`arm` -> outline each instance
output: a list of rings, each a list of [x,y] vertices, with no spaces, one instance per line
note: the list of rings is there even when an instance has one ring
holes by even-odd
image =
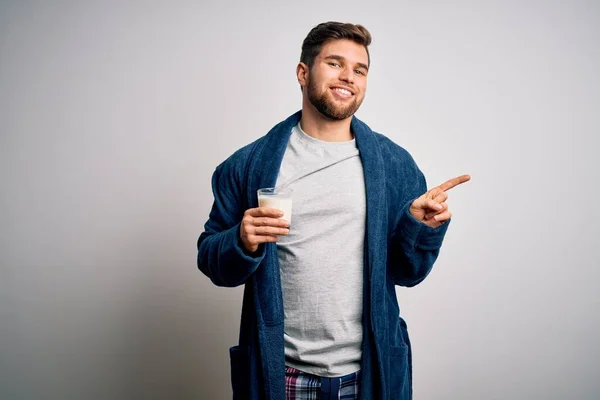
[[[423,175],[416,167],[416,180],[404,188],[414,196],[417,193],[424,193],[413,200],[407,202],[401,209],[390,240],[390,258],[392,265],[392,275],[396,284],[403,286],[414,286],[424,280],[431,270],[439,252],[450,221],[451,215],[446,202],[448,196],[446,191],[471,179],[468,175],[463,175],[448,181],[426,192],[426,184]]]
[[[412,287],[424,280],[431,270],[440,250],[444,236],[449,224],[449,220],[435,229],[417,220],[412,216],[409,210],[412,202],[408,202],[401,210],[400,215],[390,242],[390,260],[392,267],[392,274],[396,285]]]
[[[240,184],[241,179],[236,176],[236,168],[226,162],[217,167],[212,178],[212,186],[214,201],[209,218],[204,227],[204,231],[200,236],[198,242],[198,254],[197,263],[200,270],[211,279],[213,283],[219,286],[233,287],[243,284],[246,280],[256,269],[264,257],[264,247],[259,248],[255,254],[247,254],[243,249],[240,240],[240,222],[244,214],[243,198],[244,194]]]

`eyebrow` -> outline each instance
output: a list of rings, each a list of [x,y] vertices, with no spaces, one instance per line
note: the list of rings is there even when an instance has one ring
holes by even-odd
[[[342,56],[333,54],[325,57],[323,58],[326,59],[332,59],[340,61],[346,61],[346,59]],[[356,63],[357,66],[363,68],[368,71],[369,69],[367,65],[359,62],[360,63]]]

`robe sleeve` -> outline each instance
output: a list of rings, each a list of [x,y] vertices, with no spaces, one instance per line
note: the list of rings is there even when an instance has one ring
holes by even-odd
[[[245,211],[244,196],[241,171],[243,168],[229,159],[217,167],[212,178],[212,188],[214,200],[209,217],[197,242],[198,252],[197,264],[199,269],[216,285],[220,286],[233,287],[243,284],[256,269],[264,257],[264,246],[260,246],[258,251],[251,255],[246,253],[242,246],[239,233],[241,220]]]
[[[437,228],[432,228],[416,220],[409,211],[410,206],[415,199],[427,191],[425,179],[422,173],[411,158],[408,169],[406,164],[402,170],[404,186],[403,195],[404,203],[400,209],[394,225],[389,244],[389,263],[394,281],[397,285],[411,287],[416,285],[425,279],[430,272],[439,254],[442,243],[450,221],[446,222]]]

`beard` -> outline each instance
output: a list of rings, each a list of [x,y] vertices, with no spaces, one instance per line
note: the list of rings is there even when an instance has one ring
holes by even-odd
[[[310,102],[317,110],[321,114],[326,118],[330,120],[343,120],[353,116],[360,106],[362,101],[360,101],[355,94],[352,101],[345,105],[338,105],[328,94],[328,90],[327,90],[320,94],[316,83],[309,78],[307,84],[307,95]]]

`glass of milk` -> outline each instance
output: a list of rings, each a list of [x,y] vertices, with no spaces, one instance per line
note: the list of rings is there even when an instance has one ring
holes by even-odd
[[[275,208],[280,210],[285,214],[279,219],[287,220],[291,225],[292,207],[292,190],[288,188],[262,188],[257,191],[259,207]]]

